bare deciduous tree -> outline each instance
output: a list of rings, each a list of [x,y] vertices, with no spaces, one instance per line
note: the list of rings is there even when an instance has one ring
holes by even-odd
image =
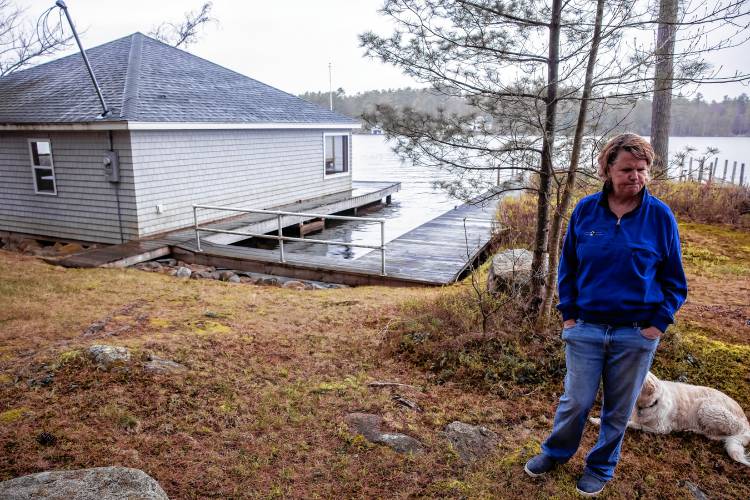
[[[0,0],[0,76],[4,76],[33,64],[34,60],[43,56],[48,56],[68,47],[73,35],[63,33],[63,24],[60,11],[55,11],[56,7],[51,7],[42,14],[34,25],[25,21],[25,9],[16,6],[12,0]]]
[[[212,8],[212,2],[205,2],[200,9],[185,13],[183,21],[177,23],[165,22],[150,31],[149,35],[167,44],[177,47],[185,47],[196,42],[198,38],[198,32],[206,25],[216,21],[217,20],[209,15]]]

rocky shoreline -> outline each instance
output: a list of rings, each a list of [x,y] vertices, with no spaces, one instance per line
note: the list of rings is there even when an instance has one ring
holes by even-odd
[[[222,281],[231,283],[260,285],[265,286],[274,286],[298,290],[314,290],[340,288],[348,288],[347,285],[328,283],[319,281],[295,279],[287,277],[220,268],[196,264],[191,264],[172,258],[165,258],[136,264],[132,267],[143,271],[160,273],[184,279],[205,279]]]
[[[222,281],[232,283],[272,286],[298,290],[315,290],[341,288],[348,288],[347,285],[329,283],[312,280],[303,280],[287,277],[242,271],[195,264],[189,264],[173,258],[163,258],[140,263],[130,267],[144,271],[161,273],[184,279],[206,279]],[[55,242],[36,239],[11,233],[0,233],[0,249],[25,255],[50,258],[64,257],[82,252],[86,250],[99,247],[95,244],[89,245],[71,242]]]

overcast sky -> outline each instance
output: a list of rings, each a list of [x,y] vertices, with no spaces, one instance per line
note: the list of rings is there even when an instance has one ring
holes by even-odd
[[[297,94],[310,90],[328,90],[328,63],[333,64],[333,89],[341,87],[349,94],[369,90],[422,85],[401,74],[397,69],[373,59],[363,57],[363,49],[359,48],[358,35],[368,29],[387,35],[393,30],[388,20],[377,12],[382,0],[218,0],[214,0],[211,14],[219,22],[205,28],[198,42],[187,49],[192,53],[288,92]],[[163,21],[178,21],[186,11],[197,9],[204,3],[200,0],[65,0],[85,47],[89,48],[138,31],[146,33]],[[709,61],[733,70],[750,71],[749,46],[711,57]],[[699,90],[709,99],[721,99],[724,95],[735,96],[743,92],[750,94],[750,87],[738,84],[704,86]],[[54,4],[54,0],[18,0],[17,4],[27,6],[27,17],[34,20],[45,10]]]

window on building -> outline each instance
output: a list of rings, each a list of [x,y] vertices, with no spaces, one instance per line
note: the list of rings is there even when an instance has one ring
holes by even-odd
[[[340,174],[349,172],[349,136],[342,134],[324,134],[324,156],[325,174],[328,175]]]
[[[45,139],[30,139],[29,142],[33,179],[34,179],[35,192],[41,194],[56,194],[56,186],[53,161],[50,141]]]

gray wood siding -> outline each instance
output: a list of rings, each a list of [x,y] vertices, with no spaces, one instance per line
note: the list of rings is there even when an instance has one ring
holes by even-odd
[[[176,130],[172,131],[131,131],[131,138],[139,227],[142,236],[193,225],[192,204],[231,206],[237,208],[265,208],[351,189],[351,175],[324,178],[323,130]],[[217,214],[204,210],[200,212],[204,220],[217,218]],[[163,213],[157,214],[156,205],[164,206]],[[351,145],[349,166],[357,168],[351,164]],[[223,213],[219,216],[234,215]]]
[[[120,232],[115,187],[104,179],[101,154],[109,148],[108,131],[76,132],[0,132],[0,230],[27,233],[36,235],[108,243],[120,243]],[[120,156],[121,180],[119,187],[120,209],[125,240],[137,237],[138,230],[129,136],[128,132],[113,132],[113,143]],[[48,138],[51,144],[57,195],[35,194],[27,139]]]

